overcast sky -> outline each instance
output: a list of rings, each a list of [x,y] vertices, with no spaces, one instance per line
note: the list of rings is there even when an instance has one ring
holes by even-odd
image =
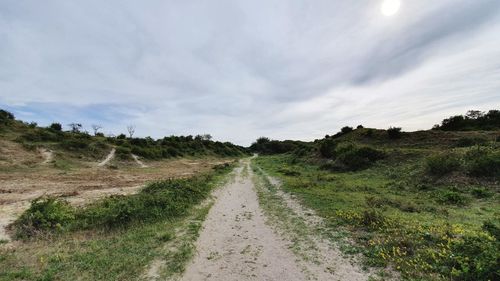
[[[473,109],[486,110],[500,107],[500,0],[402,0],[399,12],[390,18],[381,13],[381,0],[222,0],[206,1],[124,0],[46,1],[2,0],[0,4],[0,107],[12,111],[20,119],[46,125],[56,121],[64,124],[79,122],[89,129],[91,124],[102,124],[106,133],[124,133],[128,124],[137,125],[137,135],[159,137],[166,135],[211,133],[215,139],[247,145],[260,136],[282,139],[310,140],[334,133],[345,125],[384,128],[400,125],[405,131],[427,129],[445,117]]]

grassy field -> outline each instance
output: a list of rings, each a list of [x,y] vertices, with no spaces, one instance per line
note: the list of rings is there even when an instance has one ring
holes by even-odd
[[[147,265],[158,258],[168,261],[158,273],[161,277],[181,273],[193,252],[193,243],[196,239],[202,221],[209,209],[209,205],[198,205],[201,201],[206,199],[212,189],[225,179],[232,166],[227,165],[208,174],[185,180],[174,180],[152,183],[137,195],[117,196],[103,199],[83,208],[74,208],[59,200],[40,200],[20,217],[13,227],[18,231],[20,240],[0,248],[0,280],[137,280],[146,277]]]
[[[348,170],[331,168],[339,165],[327,160],[318,161],[313,157],[299,156],[295,153],[258,157],[254,163],[270,174],[282,180],[284,190],[297,196],[304,205],[314,210],[326,220],[332,232],[347,230],[354,243],[354,249],[363,254],[365,265],[377,267],[389,266],[400,273],[405,280],[498,280],[500,276],[499,266],[500,256],[499,236],[500,200],[498,179],[467,176],[456,165],[441,158],[442,148],[413,145],[400,146],[396,148],[386,145],[377,147],[385,154],[385,158],[361,169]],[[465,156],[473,150],[490,149],[481,147],[449,148],[443,150]],[[444,172],[437,169],[440,175],[432,175],[433,160],[446,168]]]

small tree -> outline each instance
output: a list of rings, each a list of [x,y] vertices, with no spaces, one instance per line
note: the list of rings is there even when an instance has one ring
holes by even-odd
[[[62,125],[59,123],[53,123],[48,127],[51,129],[55,131],[62,131]]]
[[[202,140],[210,141],[212,138],[213,137],[209,134],[205,134],[203,135],[202,136]]]
[[[353,128],[349,126],[346,126],[342,128],[341,131],[344,135],[345,134],[353,131]]]
[[[79,133],[82,128],[82,124],[78,123],[71,123],[67,125],[71,128],[71,132],[75,133]]]
[[[97,124],[95,124],[91,125],[91,126],[94,132],[94,135],[97,136],[99,130],[103,128],[102,126]]]
[[[136,127],[133,125],[129,125],[128,127],[127,125],[127,130],[129,134],[129,137],[132,138],[135,132]]]
[[[478,119],[484,116],[485,113],[481,111],[477,110],[469,110],[466,115],[467,118],[472,119]]]
[[[12,113],[5,110],[0,109],[0,120],[14,120],[15,118],[13,114]]]

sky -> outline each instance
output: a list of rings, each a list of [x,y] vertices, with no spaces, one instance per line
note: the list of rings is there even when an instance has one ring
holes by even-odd
[[[313,140],[336,132],[345,125],[384,128],[398,126],[410,131],[430,128],[444,118],[474,109],[483,110],[500,109],[500,0],[400,0],[400,9],[390,17],[381,12],[383,0],[216,0],[212,1],[172,0],[95,0],[77,1],[55,0],[2,0],[0,4],[0,107],[13,112],[19,120],[38,122],[43,127],[53,122],[82,123],[89,132],[92,124],[101,124],[106,134],[125,133],[127,125],[135,125],[137,136],[192,135],[210,133],[214,139],[248,145],[259,136],[281,139]]]

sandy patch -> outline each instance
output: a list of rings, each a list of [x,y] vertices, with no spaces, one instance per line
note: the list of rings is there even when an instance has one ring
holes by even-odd
[[[110,161],[114,158],[116,150],[117,149],[113,148],[112,149],[105,159],[99,163],[98,164],[97,166],[101,167],[104,166]]]

